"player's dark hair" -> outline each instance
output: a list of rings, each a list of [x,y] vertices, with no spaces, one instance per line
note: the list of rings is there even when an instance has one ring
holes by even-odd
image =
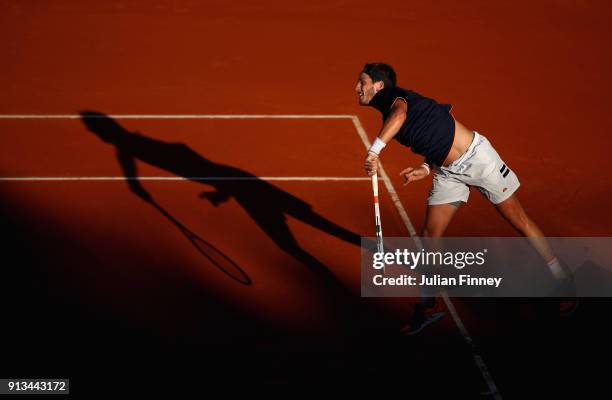
[[[391,87],[396,85],[396,74],[394,70],[390,65],[383,63],[366,63],[362,71],[363,72],[370,76],[373,82],[383,81],[386,87]]]

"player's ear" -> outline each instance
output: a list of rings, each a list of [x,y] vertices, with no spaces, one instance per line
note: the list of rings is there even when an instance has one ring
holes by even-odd
[[[376,92],[377,92],[383,89],[384,87],[384,82],[382,81],[377,81],[379,82],[375,82],[374,85]]]

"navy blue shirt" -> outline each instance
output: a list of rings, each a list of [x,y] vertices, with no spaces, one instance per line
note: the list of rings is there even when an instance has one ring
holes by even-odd
[[[399,98],[403,98],[407,102],[408,108],[407,117],[394,139],[406,146],[411,148],[413,152],[424,156],[427,164],[441,166],[453,144],[455,127],[454,120],[450,113],[451,105],[438,103],[434,100],[421,95],[413,91],[394,86],[384,88],[373,97],[369,105],[382,112],[383,124],[389,116],[393,103]]]

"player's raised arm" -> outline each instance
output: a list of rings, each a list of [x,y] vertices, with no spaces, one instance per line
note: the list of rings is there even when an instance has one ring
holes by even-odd
[[[380,152],[393,137],[397,134],[407,118],[407,102],[401,98],[397,98],[391,108],[389,116],[385,121],[378,136],[368,151],[365,161],[365,167],[366,173],[370,176],[376,174],[377,168],[377,162]]]

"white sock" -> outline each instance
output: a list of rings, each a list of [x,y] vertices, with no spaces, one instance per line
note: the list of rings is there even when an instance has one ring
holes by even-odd
[[[563,270],[558,259],[555,257],[547,263],[551,271],[551,272],[556,279],[562,279],[566,278],[566,274]]]

